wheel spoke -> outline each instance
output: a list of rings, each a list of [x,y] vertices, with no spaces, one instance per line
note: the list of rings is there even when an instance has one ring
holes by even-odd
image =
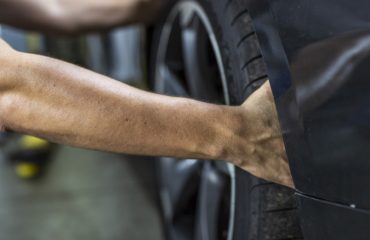
[[[166,218],[171,220],[175,218],[176,214],[182,212],[191,198],[195,196],[197,192],[200,178],[200,171],[202,162],[195,160],[190,159],[181,161],[170,158],[162,158],[160,166],[161,177],[161,189],[166,192],[160,193],[167,199],[164,203],[165,207],[164,207]]]
[[[188,97],[188,94],[182,82],[175,72],[171,70],[168,66],[163,64],[159,69],[159,74],[161,79],[160,83],[157,87],[158,92],[174,96]]]
[[[189,91],[191,96],[196,99],[210,101],[212,94],[210,94],[210,86],[213,86],[209,82],[211,76],[206,76],[204,72],[209,72],[209,67],[207,63],[207,37],[205,31],[201,25],[199,19],[195,16],[188,13],[184,13],[182,22],[181,20],[182,36],[182,43],[183,59],[185,71],[186,78],[188,85]]]
[[[219,234],[222,230],[218,220],[223,217],[221,210],[222,210],[221,206],[223,197],[230,194],[227,187],[229,183],[228,177],[216,168],[209,162],[207,162],[204,167],[202,172],[202,176],[199,194],[197,214],[196,225],[195,239],[200,240],[211,240],[220,238]]]

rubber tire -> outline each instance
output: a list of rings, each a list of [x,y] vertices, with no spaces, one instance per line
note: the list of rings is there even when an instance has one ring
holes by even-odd
[[[196,0],[206,12],[215,32],[217,40],[219,44],[226,73],[231,103],[233,105],[237,105],[241,103],[268,78],[266,68],[261,53],[257,37],[256,37],[250,16],[246,7],[245,1],[241,0]],[[294,195],[294,191],[288,188],[264,181],[256,178],[241,169],[236,169],[236,186],[235,221],[233,239],[238,240],[276,240],[303,239],[299,221],[299,212],[297,208],[297,202]],[[153,40],[153,53],[151,57],[151,66],[154,66],[156,48],[161,27],[161,22],[156,27],[156,29]],[[173,0],[169,0],[169,4],[164,11],[168,13],[172,6],[179,1]]]

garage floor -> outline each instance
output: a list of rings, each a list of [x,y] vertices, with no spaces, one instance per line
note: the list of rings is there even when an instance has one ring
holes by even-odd
[[[64,147],[59,147],[54,156],[46,175],[43,179],[33,182],[26,182],[18,179],[4,159],[0,160],[0,239],[13,240],[71,240],[75,239],[84,240],[155,240],[163,239],[162,235],[159,215],[155,197],[155,189],[151,162],[141,158],[135,158],[118,155]]]

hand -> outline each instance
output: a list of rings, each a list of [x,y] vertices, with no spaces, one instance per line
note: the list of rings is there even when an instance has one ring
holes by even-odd
[[[241,106],[244,112],[244,123],[245,129],[241,132],[241,136],[245,138],[246,142],[245,150],[249,153],[244,153],[245,155],[238,158],[233,161],[238,166],[256,176],[266,180],[294,188],[294,186],[291,174],[282,136],[280,130],[280,126],[271,89],[269,82],[266,82],[263,86],[250,96]]]

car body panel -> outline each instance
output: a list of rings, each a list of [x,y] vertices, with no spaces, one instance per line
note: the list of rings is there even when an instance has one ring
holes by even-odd
[[[322,0],[318,1],[304,0],[246,0],[261,46],[262,51],[275,97],[288,156],[296,188],[301,194],[341,205],[370,211],[370,160],[370,78],[370,13],[370,2],[365,0],[350,1],[340,0]],[[308,204],[303,204],[302,214],[315,214],[304,209]],[[370,227],[370,218],[365,218]],[[370,229],[364,229],[370,236]],[[328,230],[331,222],[327,222]]]
[[[346,206],[312,198],[298,194],[298,200],[301,207],[301,224],[304,236],[304,239],[325,240],[329,240],[333,239],[338,240],[347,240],[351,239],[360,240],[369,240],[369,233],[368,228],[370,220],[370,211],[367,211],[356,209]]]

